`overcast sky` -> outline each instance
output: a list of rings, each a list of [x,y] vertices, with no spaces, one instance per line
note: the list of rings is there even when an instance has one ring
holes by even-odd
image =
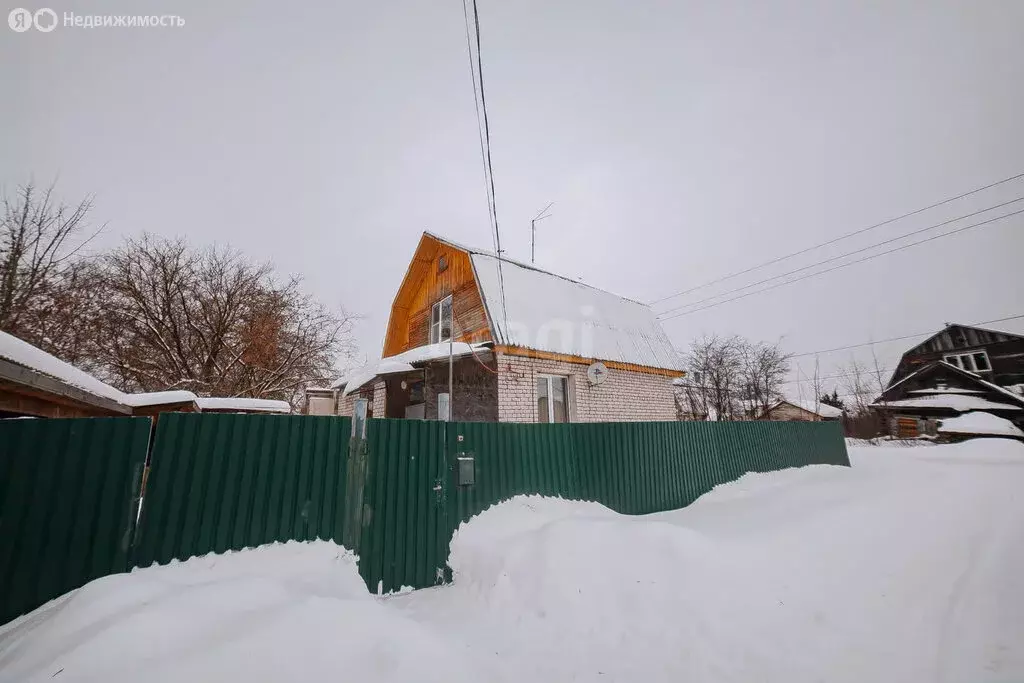
[[[537,264],[628,297],[649,301],[1024,171],[1024,2],[972,0],[961,2],[707,2],[479,0],[498,214],[507,255],[528,261],[530,216],[553,200],[552,217],[538,226]],[[423,229],[486,248],[491,244],[460,0],[296,3],[123,2],[49,3],[61,14],[179,14],[183,28],[58,28],[47,34],[0,29],[0,182],[9,189],[31,176],[46,182],[59,174],[59,192],[69,201],[96,194],[95,219],[108,222],[103,247],[143,231],[235,246],[257,259],[271,259],[281,271],[303,274],[309,290],[326,302],[364,314],[356,333],[363,354],[378,357],[390,304]],[[667,332],[681,350],[704,332],[782,341],[794,353],[937,329],[946,321],[974,322],[1024,313],[1024,214],[846,269],[664,322]],[[659,311],[1024,195],[1024,179],[656,307]],[[913,342],[880,345],[881,359],[891,361]],[[844,353],[821,356],[822,375],[850,357]],[[995,326],[1024,332],[1024,319]]]

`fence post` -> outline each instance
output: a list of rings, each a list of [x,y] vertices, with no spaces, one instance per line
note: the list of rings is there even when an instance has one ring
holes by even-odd
[[[363,502],[368,462],[366,438],[366,419],[368,404],[367,399],[359,398],[354,401],[347,465],[347,482],[345,500],[346,511],[343,527],[343,545],[353,552],[359,554],[363,523]]]

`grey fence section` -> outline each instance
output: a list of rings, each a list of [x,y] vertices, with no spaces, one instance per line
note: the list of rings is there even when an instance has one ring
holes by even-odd
[[[151,418],[102,418],[0,420],[0,623],[6,622],[96,578],[127,570],[151,426]]]

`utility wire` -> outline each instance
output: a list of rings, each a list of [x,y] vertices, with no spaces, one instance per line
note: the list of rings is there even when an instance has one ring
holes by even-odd
[[[916,235],[936,229],[964,219],[968,218],[1024,200],[1024,196],[954,218],[852,251],[820,261],[774,276],[693,302],[683,304],[667,310],[657,315],[660,317],[678,310],[694,306],[745,290],[822,265],[832,262]]]
[[[477,4],[477,0],[472,0],[476,42],[477,74],[479,81],[479,89],[480,107],[483,114],[485,148],[486,152],[486,167],[489,178],[490,208],[493,219],[494,237],[496,250],[499,287],[502,305],[502,312],[506,337],[508,332],[507,310],[502,268],[503,252],[501,248],[500,231],[496,203],[489,129],[489,120],[487,111],[482,67],[480,22]]]
[[[934,335],[936,332],[933,330],[930,331],[865,342],[844,346],[792,354],[790,358],[804,357],[813,355],[817,355],[852,349],[877,344],[917,338],[928,335]],[[977,326],[991,324],[1013,320],[1024,319],[1024,314],[1020,314],[996,319],[964,324],[970,326]]]
[[[476,70],[473,57],[473,50],[469,17],[466,0],[463,0],[465,31],[474,99],[474,103],[478,134],[479,147],[484,175],[485,190],[488,212],[488,219],[490,227],[492,244],[496,254],[498,249],[494,228],[493,213],[491,198],[487,161],[484,144],[483,126],[480,109],[480,100]]]
[[[1017,211],[966,226],[901,246],[812,273],[751,292],[700,307],[687,311],[682,311],[660,319],[667,320],[705,310],[794,283],[889,254],[979,227],[1019,214],[1024,213],[1024,209]]]
[[[847,233],[821,243],[797,251],[721,277],[650,302],[649,305],[654,305],[668,300],[739,276],[820,248],[887,225],[989,189],[1024,177],[1024,173],[1017,174],[915,210],[886,220],[876,224]]]

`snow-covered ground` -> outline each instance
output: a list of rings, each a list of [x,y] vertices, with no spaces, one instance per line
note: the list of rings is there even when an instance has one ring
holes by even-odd
[[[280,545],[103,578],[0,629],[0,681],[65,681],[334,680],[389,681],[996,681],[1024,681],[1024,444],[1010,440],[982,440],[955,445],[918,448],[852,447],[852,468],[819,466],[744,477],[713,491],[686,509],[642,517],[621,516],[595,504],[523,496],[491,509],[462,527],[451,546],[455,583],[449,586],[380,598],[368,596],[349,554],[328,543]]]

